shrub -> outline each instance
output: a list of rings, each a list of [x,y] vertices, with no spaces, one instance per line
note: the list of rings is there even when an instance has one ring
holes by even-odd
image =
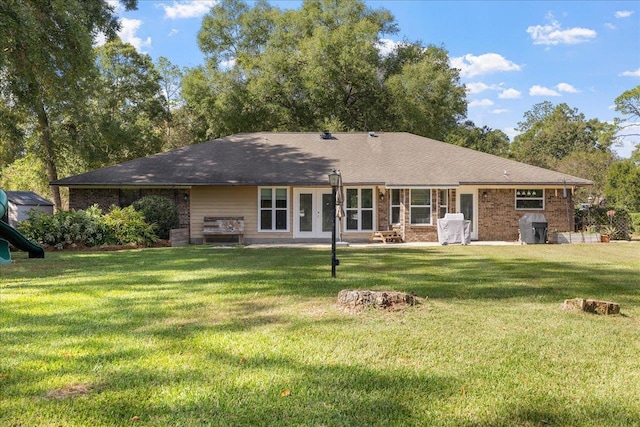
[[[133,203],[133,207],[144,215],[145,220],[150,224],[156,224],[156,235],[161,239],[168,239],[170,234],[170,230],[179,227],[179,218],[178,207],[169,199],[161,196],[153,195],[149,195],[138,200]]]
[[[60,249],[66,246],[74,247],[81,243],[89,247],[107,244],[118,245],[133,244],[148,245],[158,240],[154,232],[154,226],[147,223],[144,219],[143,214],[130,207],[123,209],[113,206],[108,214],[104,215],[99,207],[95,205],[85,210],[59,211],[52,215],[38,210],[30,211],[28,220],[21,222],[18,226],[18,230],[28,239],[45,246],[53,246]]]
[[[42,245],[61,248],[67,245],[74,246],[80,242],[88,246],[94,246],[103,244],[107,241],[109,233],[102,219],[102,211],[95,205],[85,210],[59,211],[52,215],[39,210],[30,210],[28,220],[22,222],[18,225],[18,229],[25,237]]]
[[[158,238],[154,231],[155,226],[146,222],[142,213],[135,210],[133,206],[122,208],[116,206],[112,206],[110,212],[104,216],[104,222],[106,226],[110,231],[109,236],[108,243],[119,245],[133,244],[148,245],[157,241]]]
[[[630,213],[631,225],[635,233],[640,233],[640,213]]]

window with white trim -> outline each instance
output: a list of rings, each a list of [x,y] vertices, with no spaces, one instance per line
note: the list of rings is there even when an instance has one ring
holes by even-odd
[[[446,214],[448,211],[448,202],[449,190],[447,189],[440,189],[438,190],[439,200],[438,198],[439,206],[439,213],[438,218],[444,218]]]
[[[390,194],[391,198],[390,199],[390,224],[400,224],[400,208],[401,204],[400,199],[400,189],[391,189]]]
[[[345,206],[346,222],[346,230],[351,231],[372,231],[374,225],[373,192],[373,188],[346,188]]]
[[[410,223],[413,225],[431,225],[431,189],[411,189],[410,194]]]
[[[259,190],[259,231],[288,231],[289,217],[289,193],[287,188],[273,188],[261,187]]]
[[[515,206],[517,210],[544,210],[544,189],[516,189],[515,196]]]

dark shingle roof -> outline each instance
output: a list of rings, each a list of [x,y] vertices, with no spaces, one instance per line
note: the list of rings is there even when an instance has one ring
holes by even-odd
[[[24,206],[53,206],[53,203],[46,199],[40,196],[36,193],[29,191],[5,191],[8,201],[15,205]]]
[[[374,137],[366,133],[336,133],[329,139],[322,139],[319,133],[264,133],[238,134],[162,153],[55,181],[52,185],[69,186],[166,186],[219,185],[327,185],[327,174],[334,169],[341,170],[345,184],[385,184],[391,186],[455,186],[467,184],[503,185],[525,184],[548,185],[591,185],[591,181],[407,133],[377,133]]]

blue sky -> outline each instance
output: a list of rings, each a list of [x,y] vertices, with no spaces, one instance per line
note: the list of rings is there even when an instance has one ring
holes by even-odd
[[[615,98],[625,91],[640,85],[640,1],[461,1],[379,0],[365,2],[373,9],[386,8],[393,14],[400,30],[399,34],[384,35],[387,48],[402,40],[417,41],[442,47],[448,50],[452,66],[461,69],[461,79],[468,89],[468,118],[478,125],[503,130],[513,139],[517,125],[524,113],[540,102],[565,103],[585,114],[587,119],[595,118],[608,122],[618,115],[612,108]],[[139,0],[138,10],[129,12],[117,8],[122,23],[121,38],[155,59],[162,55],[178,66],[195,66],[203,63],[203,57],[197,46],[197,36],[203,16],[216,1],[169,1]],[[628,137],[616,150],[622,157],[628,157],[639,138]],[[273,5],[282,8],[298,8],[300,1],[270,1]],[[640,123],[627,129],[627,133],[640,133]]]

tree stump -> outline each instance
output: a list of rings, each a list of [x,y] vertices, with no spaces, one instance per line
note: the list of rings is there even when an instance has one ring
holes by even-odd
[[[575,299],[564,300],[563,309],[575,309],[595,314],[607,315],[620,314],[620,308],[619,304],[611,302],[588,299],[575,298]]]
[[[420,300],[414,295],[396,291],[382,291],[360,290],[341,290],[338,295],[338,304],[351,312],[360,312],[369,307],[373,307],[378,309],[393,310],[399,309],[418,304]]]

